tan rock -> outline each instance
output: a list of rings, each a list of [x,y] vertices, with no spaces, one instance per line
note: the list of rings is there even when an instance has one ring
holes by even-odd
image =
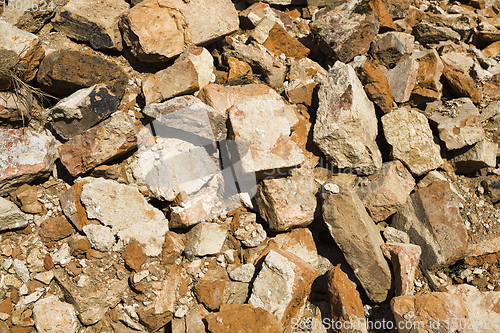
[[[75,176],[88,171],[98,165],[108,161],[136,147],[137,141],[135,127],[125,112],[117,112],[108,119],[83,133],[72,138],[60,147],[59,150],[61,161],[72,175]]]
[[[395,278],[395,296],[408,295],[413,295],[414,283],[422,249],[417,245],[398,243],[387,243],[381,245],[381,249],[386,257],[391,260]]]
[[[14,203],[6,199],[0,197],[0,219],[1,223],[0,227],[1,231],[13,229],[24,228],[28,226],[28,222],[27,217]]]
[[[62,194],[59,198],[61,205],[61,207],[65,215],[71,222],[77,230],[81,231],[83,227],[88,224],[88,221],[85,209],[81,203],[80,199],[82,188],[87,182],[75,183],[68,191],[67,191]]]
[[[304,261],[307,262],[314,267],[319,267],[319,259],[315,241],[311,232],[308,228],[297,228],[285,233],[281,233],[274,237],[273,240],[279,248],[290,253],[292,253]]]
[[[24,184],[15,191],[16,192],[11,193],[11,197],[15,197],[21,205],[21,210],[27,213],[36,214],[42,212],[43,208],[38,199],[37,194],[37,190],[36,186],[31,186]]]
[[[395,68],[385,72],[394,100],[398,103],[403,103],[409,101],[412,92],[417,82],[419,62],[412,58],[409,58],[399,63]]]
[[[496,158],[498,150],[498,144],[487,139],[485,139],[471,146],[465,147],[459,150],[454,151],[449,158],[449,162],[455,167],[457,173],[464,174],[472,172],[483,168],[496,166]]]

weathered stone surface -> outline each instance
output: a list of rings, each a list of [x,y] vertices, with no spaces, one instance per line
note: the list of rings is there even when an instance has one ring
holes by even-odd
[[[39,300],[34,304],[33,311],[33,315],[34,323],[38,333],[73,333],[77,332],[79,324],[74,307],[70,304],[60,301],[57,296],[53,295]]]
[[[145,253],[149,256],[158,256],[161,252],[163,243],[163,239],[168,230],[168,221],[164,216],[162,212],[147,203],[136,187],[124,185],[114,181],[98,178],[91,181],[82,187],[81,202],[85,206],[88,218],[98,220],[105,225],[110,226],[117,230],[117,236],[126,243],[132,240],[135,240],[144,247]]]
[[[80,89],[92,86],[92,85],[102,83],[106,84],[113,93],[119,100],[123,97],[126,85],[128,84],[128,76],[117,64],[98,55],[85,54],[79,51],[65,50],[61,50],[55,51],[46,56],[40,65],[37,77],[38,84],[46,91],[57,96],[66,96]]]
[[[383,243],[382,238],[375,224],[366,211],[361,201],[355,192],[344,186],[339,187],[339,193],[323,193],[323,218],[332,236],[339,247],[342,251],[348,263],[354,271],[356,276],[365,290],[369,298],[374,302],[382,302],[386,300],[389,291],[391,287],[391,273],[388,265],[380,248]]]
[[[334,66],[330,69],[327,78],[323,81],[318,94],[320,103],[317,113],[317,118],[314,128],[314,141],[322,151],[337,168],[348,168],[359,174],[371,174],[381,168],[382,162],[381,154],[375,141],[378,131],[375,110],[373,105],[366,95],[360,82],[351,66],[336,61]]]
[[[306,167],[292,170],[292,174],[290,177],[273,179],[273,178],[263,180],[259,185],[257,190],[256,199],[261,216],[268,222],[270,228],[275,231],[286,231],[292,228],[308,226],[313,220],[316,208],[316,196],[317,188],[313,176],[312,170]]]
[[[172,333],[200,332],[203,332],[205,329],[205,323],[203,320],[209,313],[204,307],[203,305],[199,304],[198,305],[190,309],[187,313],[185,317],[179,318],[173,318],[172,323]]]
[[[249,283],[252,279],[254,275],[255,271],[255,267],[252,263],[248,263],[241,266],[229,272],[229,276],[232,280],[237,281]]]
[[[119,101],[113,93],[103,84],[98,84],[88,88],[79,90],[71,95],[58,102],[49,112],[49,116],[52,121],[52,126],[61,137],[65,139],[81,134],[88,129],[117,110]]]
[[[77,310],[80,321],[85,325],[91,325],[96,323],[103,318],[110,307],[114,307],[118,304],[128,288],[127,273],[124,279],[116,279],[116,270],[109,268],[103,271],[101,267],[97,267],[88,260],[88,264],[83,268],[83,272],[78,277],[78,281],[68,275],[64,269],[56,269],[54,273],[56,281],[61,288],[67,299]],[[100,259],[110,265],[106,267],[113,267],[113,262],[109,263],[109,259]]]
[[[374,39],[371,45],[370,52],[376,60],[377,60],[383,65],[387,67],[394,66],[405,53],[406,53],[404,41],[402,41],[397,37],[399,37],[398,33],[392,32],[388,32],[383,34],[377,35]]]
[[[73,227],[67,220],[63,215],[59,217],[49,218],[43,222],[40,226],[39,237],[45,242],[52,242],[60,240],[70,236],[74,231]]]
[[[375,222],[379,222],[385,220],[391,215],[403,208],[407,199],[415,185],[415,181],[410,172],[405,168],[401,162],[398,160],[384,163],[382,169],[372,176],[372,180],[366,184],[362,184],[356,192],[372,218]]]
[[[132,269],[137,272],[139,271],[143,263],[146,261],[147,257],[143,252],[141,246],[134,240],[127,245],[125,249],[122,253],[122,257],[125,261],[126,265]]]
[[[355,68],[361,82],[368,97],[385,113],[392,111],[394,102],[390,86],[387,78],[379,67],[374,63],[366,59],[363,64]]]
[[[288,75],[289,80],[300,80],[305,81],[309,79],[317,80],[316,83],[326,77],[328,72],[320,65],[316,62],[308,58],[303,58],[299,60],[292,62]]]
[[[233,57],[237,59],[248,63],[252,68],[254,72],[261,74],[268,85],[274,88],[279,88],[283,84],[286,74],[286,66],[265,50],[261,49],[258,44],[254,42],[247,45],[229,36],[224,39],[224,53],[226,57]]]
[[[294,255],[278,249],[271,249],[266,256],[264,260],[260,271],[253,284],[252,292],[248,303],[256,307],[260,307],[275,315],[281,322],[284,327],[290,325],[292,319],[296,318],[307,297],[310,292],[311,285],[317,274],[317,269]]]
[[[386,140],[392,147],[392,153],[395,158],[403,162],[413,174],[420,175],[424,175],[429,171],[440,167],[443,163],[440,153],[440,148],[433,140],[433,136],[427,118],[421,112],[400,108],[385,115],[381,118],[382,123]]]
[[[423,51],[415,52],[411,55],[411,58],[417,60],[418,64],[418,73],[416,79],[416,85],[413,91],[413,94],[418,93],[422,96],[435,96],[429,99],[437,99],[441,97],[442,84],[441,84],[440,80],[444,66],[436,50],[432,49]],[[419,100],[413,96],[415,100],[416,104],[418,104]],[[428,92],[425,90],[431,90]]]
[[[108,252],[112,250],[116,242],[115,236],[111,228],[105,226],[93,224],[90,224],[83,227],[82,230],[87,237],[92,247],[96,250],[103,252]]]
[[[422,250],[422,268],[431,271],[449,265],[462,258],[467,250],[467,235],[464,222],[459,212],[458,206],[459,200],[453,191],[449,182],[443,181],[435,181],[430,185],[417,191],[409,196],[405,208],[394,215],[391,225],[396,228],[406,232],[413,243],[420,246]]]
[[[182,62],[188,60],[192,62],[196,70],[198,78],[198,84],[201,89],[206,85],[210,83],[212,79],[214,68],[214,60],[211,54],[207,49],[193,45],[188,46],[182,54],[177,58],[176,62]]]
[[[49,2],[42,0],[33,0],[30,4],[24,3],[23,5],[15,7],[15,3],[11,3],[11,7],[6,4],[6,10],[2,13],[3,7],[0,11],[2,21],[8,22],[25,31],[35,34],[39,32],[42,28],[54,15],[58,10],[68,2],[68,0],[54,0]]]
[[[383,0],[383,1],[392,17],[394,20],[398,19],[402,19],[406,17],[408,14],[411,5],[410,1],[404,0]]]
[[[228,225],[220,225],[216,223],[202,222],[192,228],[186,236],[186,252],[188,247],[190,252],[194,255],[199,256],[211,255],[219,253],[221,250],[228,233]]]
[[[25,184],[21,186],[15,191],[11,192],[11,196],[15,201],[19,203],[22,211],[27,213],[36,214],[40,213],[44,210],[42,206],[38,200],[37,191],[37,187]]]
[[[26,216],[15,204],[8,200],[0,197],[0,231],[27,227],[28,223]]]
[[[250,304],[234,304],[232,305],[222,305],[220,311],[216,313],[212,313],[206,316],[209,331],[213,333],[281,333],[283,328],[280,322],[276,317],[260,307],[256,307]]]
[[[398,103],[403,103],[409,101],[412,92],[416,85],[417,81],[418,72],[419,64],[416,60],[411,57],[401,62],[394,68],[386,72],[385,72],[394,100]]]
[[[466,147],[453,152],[449,159],[450,163],[456,167],[456,173],[465,174],[487,167],[496,167],[496,159],[498,148],[498,144],[486,139],[477,143],[470,147]]]
[[[71,222],[77,230],[82,231],[82,227],[88,224],[87,216],[85,210],[80,200],[81,192],[83,185],[87,183],[85,182],[75,184],[67,191],[62,194],[59,198],[61,205],[61,207],[65,215]]]
[[[20,122],[24,119],[25,122],[29,120],[31,117],[28,103],[29,99],[22,100],[24,99],[19,100],[18,96],[21,96],[18,91],[0,91],[0,123],[9,123]]]
[[[330,318],[336,322],[349,323],[357,323],[361,321],[366,321],[362,302],[359,293],[356,289],[356,286],[341,269],[340,264],[328,271],[327,278],[327,284],[330,307]],[[347,325],[342,325],[343,327],[338,331],[344,333],[350,332],[357,333],[367,333],[366,325],[352,325],[355,327],[347,327]]]
[[[395,296],[408,295],[413,295],[414,283],[417,268],[419,263],[421,252],[421,248],[416,245],[400,243],[389,243],[381,245],[381,249],[386,257],[391,260],[395,278]]]
[[[70,0],[67,4],[60,9],[52,20],[53,27],[58,31],[63,33],[67,36],[74,39],[90,43],[95,49],[109,49],[121,51],[123,48],[121,34],[118,25],[121,16],[130,10],[130,5],[123,0],[102,1],[98,0],[85,1],[75,0]]]
[[[292,104],[297,104],[301,103],[311,107],[312,98],[316,84],[311,78],[306,81],[294,80],[285,88],[285,92],[288,99]]]
[[[466,306],[463,300],[460,296],[442,292],[433,292],[413,296],[409,295],[396,297],[391,300],[391,308],[394,315],[395,323],[395,327],[404,327],[409,322],[419,326],[408,325],[409,329],[425,331],[429,330],[430,321],[435,322],[439,321],[439,327],[446,330],[455,331],[451,326],[452,322],[457,321],[458,323],[467,321],[469,317]],[[461,333],[472,332],[468,330],[460,330]],[[450,326],[446,325],[446,322],[450,322]],[[438,331],[436,329],[431,331]]]
[[[408,235],[405,232],[389,226],[384,229],[383,234],[384,237],[386,241],[386,243],[403,243],[408,244],[410,243],[410,239]]]
[[[423,44],[437,44],[442,41],[449,41],[458,42],[461,38],[460,34],[450,28],[441,26],[434,25],[427,22],[423,22],[418,23],[413,30],[413,35],[415,36],[416,40]]]
[[[318,268],[320,262],[316,245],[313,236],[311,232],[308,228],[298,228],[290,231],[290,232],[278,234],[273,240],[279,248],[290,253],[292,253],[301,259],[307,262],[313,266]]]
[[[137,146],[137,139],[134,125],[125,112],[116,112],[110,118],[81,134],[73,137],[59,148],[60,160],[70,173],[74,176],[84,173],[92,169],[98,165],[106,162],[120,155],[129,151]]]
[[[225,284],[224,280],[219,279],[214,281],[203,281],[198,284],[194,286],[194,292],[199,302],[203,304],[206,308],[212,311],[215,311],[219,309],[221,304],[222,304]]]
[[[253,213],[248,214],[238,214],[239,223],[239,227],[234,232],[235,238],[241,241],[244,246],[248,247],[256,247],[262,243],[266,239],[267,235],[261,224],[257,223],[256,220],[257,216]]]
[[[473,103],[479,103],[482,99],[482,95],[477,89],[475,83],[470,76],[451,66],[445,64],[443,71],[444,78],[447,85],[451,90],[457,97],[469,97]]]
[[[238,15],[233,3],[227,0],[213,0],[206,2],[198,0],[187,2],[179,0],[146,0],[133,7],[123,18],[121,26],[124,31],[124,39],[128,46],[132,48],[132,53],[142,61],[149,62],[157,62],[170,59],[182,53],[186,46],[192,43],[197,45],[209,43],[223,36],[238,30]]]
[[[21,79],[24,81],[31,81],[35,76],[39,65],[42,61],[45,55],[45,53],[41,45],[39,38],[35,35],[20,29],[11,24],[0,19],[0,29],[2,33],[0,37],[0,44],[2,48],[16,53],[19,57],[19,62],[18,66],[23,70],[19,74]]]
[[[368,1],[364,0],[359,0],[355,1],[350,1],[317,14],[311,26],[313,32],[317,37],[317,41],[321,50],[327,55],[335,58],[342,62],[347,63],[356,56],[364,53],[369,50],[371,42],[378,33],[379,25],[379,19],[370,6]]]
[[[0,129],[0,160],[0,195],[5,195],[17,188],[19,184],[29,183],[37,179],[43,178],[51,172],[57,155],[53,138],[43,134],[39,134],[28,129]]]
[[[428,108],[425,113],[431,122],[436,124],[439,132],[440,139],[445,143],[448,150],[458,149],[470,145],[477,143],[485,138],[485,133],[481,123],[479,111],[474,105],[469,98],[459,98],[444,103],[435,108]]]

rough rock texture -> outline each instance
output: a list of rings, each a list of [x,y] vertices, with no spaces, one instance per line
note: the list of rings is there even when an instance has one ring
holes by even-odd
[[[33,311],[34,323],[38,332],[42,333],[73,333],[77,332],[78,326],[78,319],[74,307],[70,304],[60,301],[57,296],[50,296],[39,300],[34,304]]]
[[[382,169],[377,172],[367,184],[362,184],[357,191],[358,196],[359,196],[371,217],[375,222],[379,222],[385,220],[391,215],[403,208],[407,198],[415,186],[415,181],[409,171],[405,168],[401,162],[397,161],[387,162],[383,164]]]
[[[419,64],[416,60],[412,58],[408,58],[400,63],[392,69],[385,72],[385,76],[386,76],[395,102],[399,103],[403,103],[409,101],[412,92],[415,87],[417,80]]]
[[[15,204],[8,200],[0,197],[0,227],[1,231],[13,229],[22,228],[27,227],[28,223],[26,216]]]
[[[464,223],[458,209],[459,200],[454,193],[448,181],[435,181],[430,185],[417,191],[408,198],[405,208],[393,217],[392,226],[407,233],[413,243],[420,246],[422,250],[422,268],[429,270],[434,270],[453,263],[459,259],[463,258],[467,249],[467,235]]]
[[[82,53],[82,52],[62,49],[53,52],[46,56],[40,65],[37,77],[37,81],[41,88],[46,91],[57,96],[64,96],[72,93],[82,88],[90,87],[95,84],[103,83],[107,85],[112,92],[120,99],[123,97],[126,86],[128,82],[128,76],[118,65],[100,56]]]
[[[419,263],[421,253],[421,249],[418,245],[399,243],[387,243],[381,245],[381,249],[386,257],[391,260],[395,278],[395,296],[408,295],[412,295],[414,290],[414,285],[416,273]]]
[[[354,191],[344,187],[339,187],[340,191],[337,193],[323,193],[323,204],[322,208],[323,218],[332,236],[337,244],[344,254],[347,261],[354,271],[361,284],[372,301],[377,302],[383,302],[387,298],[391,285],[391,273],[380,247],[384,243],[375,224],[366,211],[361,201]]]
[[[0,195],[5,195],[14,190],[20,184],[30,183],[35,180],[46,177],[51,171],[57,156],[57,154],[52,137],[43,134],[39,134],[29,129],[2,129],[0,131],[0,150],[2,153],[0,156]]]
[[[277,249],[271,249],[266,256],[262,264],[262,267],[253,284],[252,292],[248,303],[254,306],[263,308],[276,316],[284,326],[290,325],[292,319],[297,317],[298,313],[310,291],[311,285],[317,274],[317,269],[290,253]]]
[[[427,118],[419,112],[414,110],[408,110],[404,108],[400,108],[388,114],[384,115],[381,119],[386,140],[392,147],[392,153],[395,158],[403,162],[414,175],[423,175],[430,171],[439,167],[443,164],[439,147],[433,140],[433,136]]]
[[[168,221],[160,211],[147,203],[136,187],[120,184],[114,181],[99,178],[91,181],[82,188],[81,200],[86,209],[88,218],[96,219],[105,225],[111,226],[115,230],[118,237],[123,241],[127,243],[132,240],[136,240],[137,242],[145,247],[144,251],[149,256],[156,256],[161,253],[163,241],[163,236],[168,232]]]
[[[366,0],[357,0],[344,3],[339,6],[327,9],[321,12],[316,15],[311,27],[317,38],[320,49],[327,55],[345,63],[349,62],[356,56],[364,53],[369,50],[370,44],[378,32],[379,26],[379,20]]]
[[[74,39],[90,43],[95,49],[111,49],[121,51],[123,48],[121,34],[118,25],[118,23],[122,15],[128,12],[130,5],[126,2],[122,0],[103,1],[95,0],[88,1],[70,0],[67,4],[60,9],[52,20],[52,24],[56,30],[63,33],[67,36]]]
[[[485,139],[469,147],[466,147],[460,150],[455,151],[450,157],[450,163],[455,166],[457,173],[466,174],[487,167],[495,167],[498,148],[498,144]]]
[[[59,148],[60,159],[63,164],[71,174],[75,176],[86,172],[97,166],[133,149],[137,146],[137,139],[134,125],[126,114],[122,112],[116,112],[110,118],[81,134],[73,137]]]
[[[200,256],[210,255],[219,253],[227,236],[228,229],[228,225],[220,225],[216,223],[201,222],[192,228],[186,237],[186,246],[193,255]]]
[[[374,63],[366,59],[361,66],[355,68],[361,82],[368,97],[385,113],[392,111],[394,102],[390,86],[387,78],[378,66]]]
[[[222,306],[219,312],[209,314],[206,318],[209,330],[214,333],[281,333],[283,328],[280,322],[276,317],[260,307],[256,307],[250,304],[234,304],[232,305],[222,305]]]
[[[375,173],[382,165],[382,158],[375,140],[378,132],[376,115],[373,105],[366,95],[360,82],[351,66],[336,61],[334,66],[329,70],[327,78],[323,81],[318,95],[320,103],[316,122],[314,128],[314,141],[322,151],[337,168],[347,168],[359,174],[365,175]]]

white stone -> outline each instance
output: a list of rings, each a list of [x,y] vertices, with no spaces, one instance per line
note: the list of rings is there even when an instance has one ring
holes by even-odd
[[[34,279],[43,283],[47,285],[51,282],[54,276],[54,275],[53,271],[46,271],[36,274],[34,277]]]
[[[68,265],[67,264],[72,261],[71,260],[72,256],[71,255],[71,250],[68,244],[69,243],[64,243],[57,251],[52,254],[52,257],[54,264],[59,264],[62,266]]]
[[[195,256],[202,256],[216,254],[221,250],[228,233],[228,225],[221,225],[216,223],[202,222],[191,229],[187,235],[187,243],[191,248]]]
[[[91,244],[93,248],[99,251],[106,252],[111,251],[116,242],[115,237],[111,229],[111,228],[105,226],[99,225],[91,224],[83,227],[82,229]]]
[[[40,300],[36,302],[33,308],[33,319],[38,333],[73,333],[77,332],[79,324],[76,312],[73,306],[67,303],[59,301],[59,299],[53,295]]]
[[[30,280],[30,274],[28,269],[26,266],[24,261],[18,259],[14,259],[13,266],[14,270],[16,274],[22,281],[26,283],[27,282]]]
[[[248,263],[241,266],[233,270],[229,273],[229,277],[233,280],[236,281],[245,282],[247,283],[251,281],[254,275],[255,271],[255,267],[252,263]]]
[[[28,222],[26,216],[15,204],[8,200],[0,197],[0,231],[12,229],[23,228],[27,226]]]

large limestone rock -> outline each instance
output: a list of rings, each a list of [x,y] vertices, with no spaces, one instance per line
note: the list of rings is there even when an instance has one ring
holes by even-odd
[[[131,240],[135,240],[144,247],[145,253],[149,256],[157,256],[161,253],[164,237],[168,230],[168,221],[164,216],[162,212],[147,203],[146,199],[142,196],[136,187],[122,184],[115,181],[98,178],[84,185],[82,189],[81,200],[86,209],[88,218],[98,220],[105,225],[111,226],[115,230],[118,237],[122,240],[127,243]]]
[[[123,0],[108,0],[104,1],[96,0],[85,1],[77,0],[70,0],[67,4],[60,9],[52,20],[53,27],[58,31],[63,33],[67,36],[74,39],[90,43],[95,49],[108,49],[121,51],[123,48],[121,34],[119,28],[118,23],[122,15],[129,11],[130,5]]]
[[[28,129],[0,129],[0,195],[5,195],[14,190],[20,184],[29,183],[37,179],[49,176],[57,156],[54,139],[44,134],[39,134]]]
[[[110,118],[81,134],[73,137],[64,144],[59,147],[59,152],[62,163],[73,176],[79,175],[92,169],[98,165],[108,161],[124,153],[129,151],[137,146],[137,141],[135,127],[125,112],[118,112],[113,114]]]
[[[467,249],[467,234],[464,222],[459,211],[459,200],[453,191],[449,182],[445,181],[435,181],[428,186],[417,191],[409,196],[404,209],[393,216],[392,226],[407,233],[413,243],[420,246],[422,250],[422,268],[432,271],[451,264],[464,257]]]
[[[145,0],[132,8],[123,18],[121,26],[124,32],[123,38],[128,46],[132,49],[132,53],[139,59],[146,62],[158,62],[168,60],[182,53],[185,48],[192,43],[197,45],[210,43],[216,39],[238,30],[239,24],[237,12],[232,2],[228,0],[213,0],[207,1],[197,0],[186,2],[179,0]]]
[[[378,132],[376,115],[373,104],[367,97],[362,85],[352,67],[337,61],[329,71],[327,78],[323,81],[318,94],[320,103],[317,113],[317,118],[314,128],[314,141],[333,164],[339,168],[348,168],[357,173],[365,175],[375,173],[382,165],[382,158],[375,140]]]
[[[279,249],[271,249],[267,254],[263,262],[262,267],[258,275],[253,284],[252,292],[248,303],[256,307],[263,308],[276,316],[284,326],[290,325],[292,319],[296,318],[307,297],[310,292],[311,285],[317,274],[317,269],[292,254],[286,252]]]
[[[337,6],[333,6],[316,14],[311,27],[313,32],[317,37],[317,41],[321,50],[327,55],[346,63],[353,59],[356,56],[367,52],[373,39],[377,35],[379,27],[379,18],[373,11],[368,1],[364,0],[350,1]]]
[[[361,201],[354,191],[344,186],[339,186],[337,193],[327,191],[329,182],[324,185],[325,191],[323,195],[323,218],[332,236],[344,255],[372,302],[381,302],[385,301],[391,288],[391,272],[380,247],[384,243],[377,227],[366,211]]]
[[[426,117],[421,113],[415,110],[408,110],[404,108],[400,108],[385,115],[381,118],[385,137],[387,141],[392,147],[392,153],[395,158],[403,162],[414,175],[423,175],[430,171],[439,167],[444,163],[440,155],[440,149],[433,139],[433,135]]]

